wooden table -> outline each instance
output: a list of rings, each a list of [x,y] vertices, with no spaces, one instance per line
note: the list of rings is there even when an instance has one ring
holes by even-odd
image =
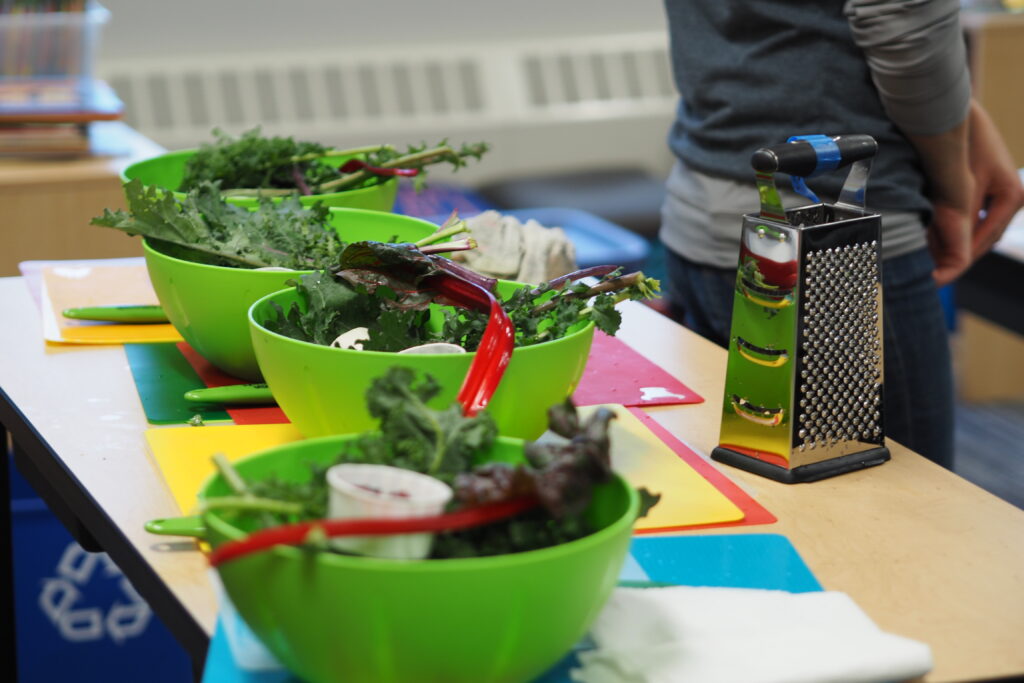
[[[90,126],[91,155],[72,159],[33,159],[0,157],[0,276],[17,275],[19,261],[39,259],[84,259],[143,255],[140,242],[117,232],[89,227],[88,221],[106,208],[125,208],[119,174],[128,163],[162,153],[162,148],[121,122],[99,121]]]
[[[936,666],[928,681],[962,681],[1024,673],[1024,544],[1024,513],[896,444],[890,444],[894,459],[882,466],[811,484],[786,486],[729,468],[723,470],[781,519],[776,525],[739,527],[714,533],[781,533],[790,538],[825,588],[846,592],[885,630],[924,641],[933,648]],[[30,465],[61,500],[65,515],[80,521],[86,533],[108,552],[199,664],[215,622],[216,610],[205,561],[190,542],[169,542],[143,532],[144,521],[178,514],[174,501],[144,443],[145,420],[122,347],[51,347],[42,342],[38,313],[21,278],[1,278],[0,317],[9,326],[0,339],[0,419],[24,453],[18,464]],[[703,455],[716,445],[726,352],[640,304],[625,304],[622,338],[709,399],[701,405],[663,407],[649,410],[655,418]]]

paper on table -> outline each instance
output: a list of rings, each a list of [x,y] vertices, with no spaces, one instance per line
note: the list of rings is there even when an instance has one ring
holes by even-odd
[[[66,308],[132,304],[143,305],[159,305],[145,266],[131,265],[92,266],[71,264],[43,267],[40,293],[44,338],[49,342],[75,344],[118,344],[132,342],[157,342],[180,341],[181,337],[171,324],[119,324],[63,318],[62,311]]]
[[[19,262],[18,267],[31,296],[37,305],[41,307],[41,292],[42,272],[44,268],[68,266],[72,267],[115,266],[145,266],[145,257],[128,257],[125,258],[89,259],[69,260],[65,259],[59,260],[30,260]]]
[[[1000,239],[994,247],[995,251],[1002,252],[1009,256],[1019,259],[1024,259],[1024,208],[1015,214]],[[1024,168],[1019,170],[1020,179],[1024,182]]]

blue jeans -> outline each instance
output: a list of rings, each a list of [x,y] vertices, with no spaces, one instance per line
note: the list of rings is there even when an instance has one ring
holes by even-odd
[[[948,333],[939,294],[931,274],[934,264],[926,249],[883,261],[884,360],[884,427],[887,436],[946,468],[953,469],[954,391]],[[688,261],[672,251],[666,250],[668,281],[664,287],[672,309],[687,327],[724,347],[728,347],[736,270],[704,266]]]

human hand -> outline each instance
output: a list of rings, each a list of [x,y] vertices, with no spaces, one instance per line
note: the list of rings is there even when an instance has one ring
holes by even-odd
[[[1024,204],[1024,190],[1015,164],[998,130],[984,108],[977,101],[972,101],[969,119],[969,164],[975,180],[970,213],[971,221],[971,258],[972,262],[988,251],[999,239],[1016,213]]]
[[[975,183],[969,161],[969,118],[951,130],[931,136],[908,136],[919,154],[928,179],[929,196],[932,206],[932,219],[927,231],[928,246],[935,263],[933,277],[940,287],[953,281],[969,267],[973,259],[971,238],[973,225],[971,209],[975,191]]]
[[[939,287],[949,284],[966,271],[973,261],[971,234],[972,223],[969,210],[964,207],[940,201],[933,201],[932,221],[927,233],[928,245],[935,264],[933,277]]]

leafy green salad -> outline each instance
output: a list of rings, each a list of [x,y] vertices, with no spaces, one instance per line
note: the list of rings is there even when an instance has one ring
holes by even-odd
[[[434,145],[412,145],[402,152],[390,145],[377,145],[348,149],[335,149],[313,142],[295,140],[291,137],[263,136],[258,127],[233,137],[218,129],[214,129],[215,142],[203,144],[187,162],[179,191],[186,192],[208,182],[217,183],[225,196],[268,196],[298,194],[305,195],[331,193],[374,185],[395,176],[411,176],[418,190],[425,184],[427,166],[445,162],[456,170],[465,166],[470,159],[479,160],[488,150],[488,144],[481,142],[452,147],[445,139]],[[329,163],[338,158],[350,158],[349,162]]]
[[[208,264],[251,269],[270,268],[310,271],[293,281],[305,305],[283,310],[275,303],[277,316],[262,323],[271,331],[304,341],[328,346],[348,331],[367,328],[362,350],[399,351],[415,345],[440,342],[455,344],[471,352],[479,346],[490,318],[486,310],[433,310],[430,305],[452,303],[429,286],[430,280],[445,272],[495,293],[498,281],[479,275],[439,254],[476,247],[472,238],[464,238],[466,224],[454,216],[430,236],[414,244],[363,242],[346,244],[329,223],[329,210],[318,204],[304,208],[294,196],[277,202],[263,198],[254,210],[227,203],[215,183],[202,182],[181,199],[134,179],[124,186],[129,210],[106,211],[90,223],[146,237],[156,248],[182,258]],[[612,266],[582,270],[536,286],[522,285],[499,302],[514,326],[516,347],[557,339],[589,321],[608,334],[615,334],[622,320],[614,304],[626,299],[639,300],[657,296],[660,283],[637,272],[624,275]],[[596,282],[581,282],[587,275],[597,278]]]
[[[190,260],[215,265],[253,269],[271,267],[305,270],[327,267],[336,262],[338,254],[345,244],[328,222],[329,210],[324,206],[303,207],[297,198],[286,198],[278,203],[264,199],[254,211],[228,203],[220,196],[217,185],[207,182],[200,183],[181,200],[154,187],[146,187],[136,178],[124,186],[128,210],[108,210],[91,220],[91,224],[120,230],[130,235],[141,235],[161,245],[174,244]]]
[[[370,413],[381,422],[379,432],[365,434],[342,451],[334,463],[386,464],[430,475],[450,485],[455,493],[450,508],[487,504],[529,496],[537,498],[540,505],[518,515],[484,526],[436,534],[431,557],[436,559],[495,555],[530,550],[567,542],[593,532],[584,515],[595,487],[612,478],[608,426],[615,413],[600,408],[582,422],[570,401],[549,409],[549,428],[557,437],[543,442],[526,442],[522,464],[483,461],[497,436],[496,426],[486,410],[467,418],[458,402],[441,411],[426,405],[441,389],[432,377],[401,367],[392,367],[386,375],[375,380],[366,395]],[[204,504],[206,510],[216,510],[237,523],[244,519],[257,529],[326,518],[328,505],[327,467],[310,464],[308,480],[297,482],[271,477],[247,483],[223,458],[215,461],[225,478],[236,481],[249,495],[208,498]],[[642,514],[661,497],[641,488]]]
[[[287,311],[272,301],[277,316],[262,323],[270,331],[307,342],[329,345],[349,330],[366,327],[366,338],[359,342],[362,350],[399,351],[411,346],[439,342],[455,344],[471,352],[478,348],[489,320],[487,311],[441,308],[442,324],[431,324],[431,303],[445,303],[444,299],[434,295],[422,284],[442,267],[451,267],[451,262],[437,256],[424,255],[409,245],[359,242],[344,248],[338,266],[302,276],[294,283],[304,306],[294,302]],[[595,270],[602,276],[594,283],[573,282],[570,275],[536,286],[523,285],[499,302],[515,327],[515,346],[526,346],[557,339],[589,321],[604,332],[614,335],[622,321],[615,304],[626,299],[639,300],[656,296],[660,283],[637,272],[622,276],[613,266]],[[495,289],[496,281],[476,275],[475,279],[491,292]],[[586,275],[591,271],[581,271],[575,275]]]

